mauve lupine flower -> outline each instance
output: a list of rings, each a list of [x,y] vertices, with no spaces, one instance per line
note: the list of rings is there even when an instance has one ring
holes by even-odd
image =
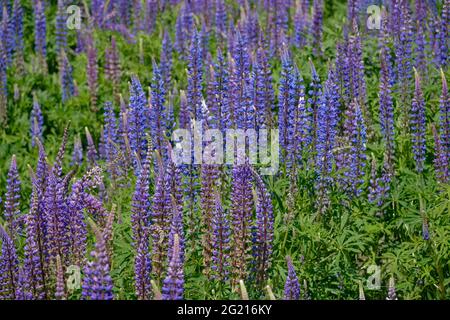
[[[450,96],[448,92],[448,87],[446,79],[444,73],[441,68],[442,90],[440,100],[439,108],[440,118],[440,135],[443,147],[443,149],[447,156],[447,158],[450,162]]]
[[[296,70],[293,64],[292,60],[287,51],[282,54],[282,69],[280,78],[280,82],[278,102],[279,127],[280,143],[282,150],[282,156],[288,167],[291,167],[294,159],[292,155],[294,151],[295,144],[295,126],[296,128],[295,118],[296,108],[298,104],[298,86]]]
[[[152,207],[151,211],[152,215],[151,233],[153,241],[152,252],[152,272],[156,279],[160,279],[163,272],[166,258],[168,234],[170,229],[171,215],[172,217],[171,206],[172,206],[169,191],[166,186],[166,175],[163,168],[159,168],[159,172],[155,182],[155,191],[153,196]]]
[[[352,33],[349,37],[347,53],[349,57],[350,77],[351,99],[358,99],[358,101],[361,105],[365,102],[366,98],[366,84],[364,74],[364,68],[362,47],[361,38],[358,29],[357,21],[353,20]]]
[[[113,283],[110,274],[110,263],[104,237],[101,231],[92,223],[96,239],[95,248],[91,253],[92,260],[87,263],[84,269],[84,277],[82,287],[82,299],[87,300],[113,300]]]
[[[293,43],[297,48],[303,48],[307,43],[307,38],[309,34],[310,27],[309,8],[309,0],[303,0],[301,1],[296,1],[295,14],[293,20],[294,24],[294,28]]]
[[[131,11],[132,1],[126,0],[119,0],[115,2],[115,10],[118,12],[120,23],[122,26],[127,27],[131,25]]]
[[[311,143],[313,148],[315,148],[317,140],[317,135],[318,113],[319,105],[322,93],[322,85],[318,74],[312,61],[310,59],[311,77],[311,82],[309,86],[308,95],[308,108],[312,114],[312,134]]]
[[[254,239],[254,250],[253,255],[256,260],[256,279],[259,284],[263,284],[268,278],[268,270],[271,265],[271,259],[274,236],[274,221],[273,208],[271,196],[266,187],[263,181],[256,171],[254,171],[254,175],[256,187],[257,200],[256,207],[256,221]]]
[[[208,126],[213,129],[223,130],[227,124],[228,112],[230,100],[229,89],[229,76],[226,56],[218,48],[217,59],[217,63],[211,69],[212,75],[210,81],[210,89],[208,97],[208,104],[210,113],[212,120],[208,122]]]
[[[396,22],[401,26],[399,32],[394,40],[395,56],[395,61],[397,76],[397,83],[399,84],[400,94],[400,101],[403,119],[403,125],[406,130],[407,128],[407,122],[409,111],[408,103],[410,92],[409,88],[411,82],[412,52],[413,33],[411,23],[411,17],[409,9],[409,1],[402,1],[400,20]]]
[[[17,285],[15,295],[15,300],[33,300],[33,298],[30,292],[29,288],[30,284],[28,281],[24,270],[21,266],[18,271],[17,280]]]
[[[64,273],[61,258],[59,255],[56,258],[56,281],[55,296],[56,300],[64,300],[65,298],[65,292],[64,277]]]
[[[212,261],[211,268],[212,278],[224,281],[228,280],[229,273],[230,245],[230,236],[231,234],[229,222],[227,215],[222,206],[220,195],[217,191],[215,197],[215,201],[212,219],[212,224],[213,228],[212,233]]]
[[[253,207],[252,178],[252,172],[249,164],[242,165],[233,165],[232,175],[233,179],[232,181],[231,200],[232,233],[233,245],[234,249],[232,253],[232,269],[233,281],[237,281],[241,279],[246,279],[248,274],[247,269],[247,263],[250,257],[251,244],[251,232],[253,223],[252,218]]]
[[[188,54],[188,45],[191,38],[191,33],[194,26],[193,15],[191,7],[191,1],[184,1],[182,5],[178,14],[176,24],[175,47],[178,52],[182,57]]]
[[[85,127],[85,131],[87,143],[87,159],[89,163],[90,166],[95,166],[97,162],[98,156],[94,141],[87,127]]]
[[[64,0],[58,0],[57,7],[56,21],[56,25],[55,30],[56,30],[55,41],[56,55],[57,53],[58,57],[61,51],[67,52],[67,18],[66,9],[65,5]]]
[[[173,234],[173,245],[172,254],[170,257],[168,268],[167,275],[163,282],[162,291],[162,300],[182,300],[184,291],[184,262],[182,246],[182,241],[178,234]]]
[[[13,8],[13,12],[14,32],[13,31],[14,38],[15,56],[16,64],[19,70],[22,70],[24,66],[24,46],[23,33],[24,29],[23,20],[23,9],[20,3],[20,0],[14,0]]]
[[[214,191],[219,183],[219,178],[220,170],[218,165],[212,164],[203,164],[201,167],[201,194],[200,201],[202,221],[203,237],[202,241],[203,247],[203,254],[204,274],[208,277],[210,276],[213,245],[212,239],[213,233],[213,216],[215,205]]]
[[[90,96],[91,108],[95,112],[97,109],[97,102],[98,80],[98,73],[97,56],[97,52],[93,36],[93,31],[90,26],[87,31],[86,42],[87,65],[86,66],[87,82]]]
[[[288,30],[288,21],[289,15],[288,11],[289,5],[286,1],[280,0],[271,0],[267,2],[268,17],[269,21],[268,26],[268,32],[270,48],[271,55],[276,54],[280,48],[282,48],[287,44],[282,42],[284,41]]]
[[[72,74],[72,67],[65,52],[61,50],[61,59],[60,78],[61,92],[61,96],[62,102],[64,102],[74,95],[74,86]]]
[[[150,101],[151,99],[150,116],[150,131],[152,139],[153,144],[156,149],[164,159],[166,155],[165,148],[165,136],[167,116],[166,112],[165,103],[165,99],[166,93],[164,85],[164,79],[162,78],[160,69],[158,65],[153,61],[153,74],[151,86],[151,94]]]
[[[323,29],[322,31],[323,25],[323,0],[313,0],[313,10],[312,33],[312,43],[311,45],[313,49],[313,54],[317,56],[322,54],[322,43]]]
[[[393,277],[392,276],[389,280],[388,293],[386,299],[387,300],[398,300],[395,287],[395,281]]]
[[[131,80],[129,105],[128,132],[128,137],[130,144],[131,150],[133,153],[133,162],[136,169],[137,167],[137,160],[134,155],[138,155],[139,159],[144,159],[147,149],[147,143],[146,134],[149,127],[149,110],[147,100],[141,84],[139,80],[136,76],[132,76]]]
[[[46,271],[45,273],[46,263],[43,251],[43,231],[41,228],[42,218],[39,212],[39,194],[35,186],[32,193],[31,205],[29,213],[25,217],[26,240],[24,248],[24,263],[23,268],[25,272],[25,277],[28,284],[28,295],[29,293],[34,300],[46,299]]]
[[[227,28],[227,12],[224,0],[216,0],[215,7],[215,27],[216,37],[218,41],[219,46],[223,46],[222,45],[226,38]]]
[[[343,99],[346,104],[350,103],[351,98],[350,91],[350,66],[348,52],[348,47],[346,42],[338,42],[336,45],[336,58],[335,62],[336,68],[336,72],[339,80],[340,88],[340,92]]]
[[[349,0],[347,3],[347,20],[351,25],[357,18],[357,17],[360,5],[360,0]]]
[[[7,70],[6,61],[4,53],[4,47],[2,42],[0,40],[0,123],[6,122],[7,118]]]
[[[435,125],[433,123],[432,129],[435,145],[435,152],[434,165],[437,179],[440,183],[444,184],[449,181],[449,159],[447,158],[447,154],[444,149],[442,142]]]
[[[163,80],[164,84],[165,92],[169,92],[171,88],[172,58],[172,51],[173,51],[171,38],[169,32],[166,30],[164,30],[164,34],[162,42],[162,48],[160,56],[160,66],[161,76]]]
[[[11,11],[7,10],[7,6],[3,6],[3,19],[1,25],[1,40],[5,49],[6,59],[7,66],[10,66],[12,61],[12,56],[14,48],[14,30],[13,19],[11,16]]]
[[[254,104],[256,111],[257,124],[258,128],[272,128],[274,125],[274,116],[272,112],[274,105],[274,89],[272,83],[272,78],[271,67],[269,63],[268,58],[262,44],[261,43],[257,50],[256,57],[253,68],[255,74],[253,87],[254,89]]]
[[[426,140],[425,136],[426,130],[425,103],[421,87],[420,78],[418,73],[416,69],[414,69],[415,75],[415,87],[414,96],[411,103],[410,124],[412,138],[412,147],[415,161],[416,165],[416,169],[418,173],[422,173],[424,166],[425,157],[426,149]]]
[[[111,81],[113,92],[114,97],[118,102],[119,94],[120,68],[119,54],[117,49],[115,37],[111,37],[111,46],[106,49],[105,54],[105,77]]]
[[[341,174],[341,179],[342,187],[351,195],[357,196],[362,192],[361,187],[364,181],[364,176],[366,156],[365,154],[366,148],[366,130],[361,110],[356,100],[354,100],[348,107],[345,113],[344,128],[343,134],[344,144],[341,152],[342,154],[336,159],[337,163],[337,168]]]
[[[115,159],[117,151],[116,146],[119,141],[118,136],[117,119],[111,102],[108,101],[104,103],[104,121],[103,134],[105,154],[105,159],[110,163]]]
[[[148,34],[152,33],[154,29],[157,16],[158,12],[158,7],[157,0],[146,0],[145,2],[145,6],[144,29]]]
[[[319,206],[323,209],[327,201],[327,193],[332,181],[331,173],[333,168],[334,159],[333,150],[335,147],[336,141],[336,137],[338,129],[340,101],[339,91],[335,72],[330,65],[327,82],[326,80],[324,88],[324,92],[319,102],[318,111],[317,136],[316,151],[317,151],[315,164],[318,175],[318,179],[316,187],[318,191],[318,196]]]
[[[11,240],[14,244],[21,224],[20,199],[20,187],[21,183],[17,167],[16,155],[13,155],[12,158],[6,181],[7,181],[5,198],[4,205],[4,214],[5,220],[7,224],[7,229]]]
[[[288,272],[285,284],[284,291],[284,300],[299,300],[300,298],[300,285],[290,256],[287,256],[286,259],[288,268]]]
[[[151,210],[149,189],[150,181],[150,166],[152,150],[149,148],[147,155],[143,163],[143,166],[137,179],[132,201],[131,214],[133,244],[135,251],[134,265],[135,279],[135,291],[136,295],[139,300],[145,300],[150,298],[151,290],[150,280],[151,264],[151,260],[149,248],[149,235]]]
[[[202,93],[203,70],[202,51],[201,41],[200,36],[197,30],[194,30],[191,42],[191,46],[189,51],[187,75],[188,79],[187,96],[187,100],[189,113],[193,115],[196,121],[200,121],[202,119],[201,114],[202,104],[201,102],[203,98]]]
[[[439,30],[439,55],[438,59],[440,68],[446,68],[448,61],[449,45],[449,41],[450,33],[449,35],[450,26],[449,28],[450,22],[450,0],[443,0]]]
[[[74,139],[74,143],[72,157],[71,165],[76,165],[81,166],[83,162],[83,149],[81,141],[80,134],[76,135]]]
[[[426,75],[426,61],[425,48],[427,44],[426,35],[428,33],[426,20],[427,16],[427,4],[425,0],[415,0],[415,19],[416,23],[415,42],[416,43],[415,50],[415,65],[421,74]]]
[[[36,143],[36,139],[39,139],[42,143],[43,122],[44,124],[42,113],[39,102],[38,103],[37,97],[34,93],[33,95],[33,107],[30,116],[30,123],[31,143],[32,147],[34,147]]]
[[[16,298],[16,292],[18,284],[18,279],[17,279],[19,263],[14,242],[3,227],[0,224],[0,239],[2,244],[2,248],[0,258],[0,300],[12,300]]]
[[[87,191],[102,184],[102,169],[96,166],[89,171],[80,179],[75,182],[72,187],[72,190],[66,201],[66,210],[68,210],[67,224],[71,258],[73,263],[80,265],[84,262],[87,243],[87,229],[83,209],[89,204],[87,198]]]
[[[132,2],[133,26],[132,31],[135,35],[136,34],[144,29],[144,19],[143,15],[144,13],[142,9],[142,1],[132,1]],[[157,6],[156,9],[157,11]]]
[[[44,4],[42,0],[36,0],[33,7],[34,11],[34,16],[35,26],[34,24],[35,41],[34,45],[35,53],[37,54],[40,65],[45,72],[47,70],[46,55],[47,51],[46,40],[46,23],[45,8]]]

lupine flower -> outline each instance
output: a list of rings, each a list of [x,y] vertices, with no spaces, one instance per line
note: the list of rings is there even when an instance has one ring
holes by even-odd
[[[438,133],[435,125],[433,123],[432,127],[433,135],[435,143],[435,154],[434,163],[436,175],[438,181],[444,184],[449,181],[449,159],[447,158],[447,154],[444,149],[442,143],[441,138]]]
[[[90,98],[91,104],[91,109],[95,111],[97,110],[97,101],[98,79],[97,52],[93,37],[93,31],[91,27],[89,27],[87,33],[86,41],[87,61],[86,70],[87,78],[87,82],[89,89]]]
[[[344,130],[344,143],[341,156],[337,160],[337,167],[341,174],[341,182],[344,188],[349,194],[358,196],[361,192],[361,186],[364,181],[365,160],[366,160],[365,152],[366,148],[366,129],[360,108],[355,99],[349,106],[345,113]]]
[[[272,111],[274,107],[274,91],[272,83],[272,76],[267,56],[261,44],[257,50],[255,62],[253,68],[255,74],[254,79],[254,103],[257,115],[257,124],[259,128],[273,128],[274,122]]]
[[[72,160],[71,165],[76,165],[81,166],[83,162],[83,149],[80,136],[79,133],[76,137],[75,135],[73,151],[72,156]]]
[[[272,201],[271,196],[260,176],[254,171],[254,176],[256,184],[257,195],[256,214],[256,225],[254,239],[255,237],[254,250],[254,255],[256,259],[257,282],[261,284],[268,278],[268,270],[271,265],[271,258],[274,236],[274,219]]]
[[[149,126],[148,124],[149,120],[149,114],[147,100],[139,79],[135,76],[131,78],[129,108],[129,119],[128,136],[132,152],[136,154],[140,159],[144,159],[147,147],[146,132]],[[134,161],[135,169],[137,166],[137,161],[135,158]]]
[[[149,248],[149,240],[150,214],[150,196],[149,192],[150,176],[151,149],[149,148],[147,156],[144,161],[142,170],[140,172],[137,180],[132,202],[131,216],[133,240],[133,245],[136,252],[134,261],[135,281],[135,289],[138,299],[142,300],[149,299],[151,289],[150,282],[151,260]]]
[[[213,249],[214,249],[212,240],[213,234],[213,215],[215,208],[215,198],[214,198],[216,186],[218,185],[218,180],[220,171],[218,165],[212,164],[203,164],[201,167],[201,195],[200,199],[203,233],[203,237],[202,241],[203,247],[203,252],[204,274],[208,277],[210,276],[212,255]]]
[[[439,112],[440,114],[440,133],[443,149],[447,156],[447,158],[450,162],[450,95],[449,97],[447,82],[443,71],[441,69],[442,88],[442,92],[440,98]]]
[[[395,287],[395,281],[393,277],[392,276],[389,280],[388,294],[386,298],[386,300],[398,300]]]
[[[422,220],[422,234],[423,240],[428,240],[430,239],[429,232],[429,228],[427,218],[424,216]]]
[[[82,210],[89,204],[88,202],[87,191],[102,184],[102,170],[98,167],[94,167],[89,171],[80,179],[73,184],[71,193],[66,201],[66,210],[68,210],[67,224],[69,232],[68,232],[70,239],[70,253],[74,263],[79,264],[83,262],[86,249],[87,232],[85,218]]]
[[[226,213],[222,206],[219,193],[215,193],[215,204],[213,212],[212,223],[213,228],[212,233],[212,263],[211,267],[212,273],[212,278],[224,281],[228,279],[229,271],[230,245],[230,235],[231,235],[229,223]]]
[[[64,51],[61,51],[61,60],[60,79],[62,95],[62,102],[63,102],[67,101],[70,97],[74,95],[74,86],[72,74],[72,68],[69,61],[67,56]]]
[[[43,122],[44,122],[40,105],[35,94],[33,94],[33,107],[30,115],[30,119],[31,143],[32,147],[34,147],[36,143],[36,139],[39,139],[42,143]]]
[[[34,43],[35,52],[38,56],[39,62],[43,68],[44,72],[47,70],[46,55],[46,23],[45,10],[44,3],[40,0],[36,0],[34,3],[35,33],[35,45]]]
[[[450,34],[449,35],[450,26],[449,28],[450,22],[450,0],[444,0],[442,6],[440,26],[439,31],[439,64],[442,68],[446,67],[448,61],[449,45],[448,41]]]
[[[87,127],[85,127],[85,131],[87,142],[87,161],[88,159],[90,165],[93,166],[96,164],[98,158],[98,154],[92,137]]]
[[[229,76],[227,62],[226,58],[219,49],[217,55],[217,62],[214,67],[209,68],[212,74],[210,80],[210,88],[208,96],[208,104],[210,113],[212,120],[208,122],[208,126],[213,129],[223,130],[227,124],[229,104],[230,103],[229,88]]]
[[[184,285],[184,276],[183,265],[184,261],[183,256],[183,252],[181,248],[182,242],[178,234],[173,234],[173,248],[169,263],[167,275],[163,282],[162,293],[162,298],[165,300],[179,300],[183,299]]]
[[[224,0],[216,0],[215,7],[215,26],[216,36],[218,40],[218,44],[223,43],[221,42],[225,41],[227,28],[227,13],[225,5]]]
[[[64,300],[65,298],[65,294],[64,275],[63,268],[60,256],[58,255],[56,258],[56,279],[55,298],[58,300]]]
[[[152,91],[151,92],[150,127],[150,131],[154,145],[162,157],[165,158],[166,153],[165,150],[165,134],[167,117],[165,105],[165,96],[166,94],[164,84],[164,80],[162,77],[160,69],[157,64],[153,60],[153,74],[151,86]]]
[[[0,260],[0,299],[7,300],[14,300],[16,297],[16,291],[18,287],[18,267],[19,263],[14,242],[3,227],[0,224],[0,238],[2,245]]]
[[[64,0],[58,0],[57,8],[56,21],[56,35],[55,39],[56,39],[55,43],[56,51],[58,57],[61,51],[67,52],[67,19],[66,8],[64,2]]]
[[[310,64],[312,81],[309,86],[308,95],[309,96],[308,101],[309,109],[312,113],[312,137],[311,142],[313,147],[315,147],[317,142],[317,135],[318,113],[319,105],[322,93],[322,87],[321,82],[314,65],[310,59]]]
[[[116,116],[114,112],[112,103],[108,101],[104,103],[104,121],[103,134],[105,153],[106,159],[109,164],[115,159],[117,150],[116,149],[116,145],[119,141],[118,136],[117,121]]]
[[[23,21],[23,9],[20,3],[20,0],[14,0],[13,9],[14,32],[13,34],[15,39],[14,40],[15,55],[16,63],[20,71],[23,67],[24,61],[24,51],[23,53],[24,48],[23,33],[24,28]]]
[[[293,41],[294,45],[298,48],[302,48],[306,45],[306,41],[309,34],[310,24],[310,20],[308,11],[309,11],[309,0],[303,0],[301,1],[297,1],[296,4],[294,19],[294,32]]]
[[[11,240],[14,244],[21,224],[20,199],[20,186],[21,184],[19,174],[17,168],[16,156],[13,154],[7,177],[7,185],[6,187],[7,191],[5,196],[4,211],[4,216],[7,223],[7,229]]]
[[[39,212],[39,201],[38,197],[39,195],[36,188],[33,188],[30,211],[25,217],[26,241],[24,248],[24,271],[26,280],[28,283],[28,292],[32,298],[38,300],[46,298],[46,288],[45,257],[43,251],[43,241],[42,218]]]
[[[276,53],[276,51],[284,46],[283,40],[284,42],[288,29],[288,17],[289,15],[287,11],[290,5],[285,1],[279,0],[268,1],[268,9],[270,22],[268,34],[269,32],[270,49],[272,54]]]
[[[419,75],[415,69],[415,88],[414,95],[411,106],[411,111],[410,120],[412,139],[412,145],[416,167],[417,172],[422,173],[425,159],[426,146],[425,133],[426,128],[425,109],[425,103],[421,87]]]
[[[162,42],[162,48],[160,58],[160,65],[161,77],[164,83],[165,92],[169,92],[171,84],[172,54],[172,44],[170,35],[167,30],[165,30]]]
[[[187,68],[188,76],[187,99],[189,113],[190,113],[194,116],[196,121],[200,121],[202,119],[201,114],[201,108],[202,104],[201,102],[203,98],[202,93],[203,70],[202,55],[202,49],[200,36],[197,30],[194,30],[192,38],[190,50],[188,58],[188,70]]]
[[[236,281],[247,278],[247,260],[248,262],[251,246],[251,236],[253,204],[252,183],[252,173],[249,164],[245,164],[243,165],[234,165],[232,173],[232,184],[231,199],[232,207],[231,207],[233,246],[234,249],[232,253],[232,267],[233,281]]]
[[[326,201],[327,196],[326,193],[332,181],[331,174],[333,166],[334,160],[333,150],[336,142],[337,129],[339,118],[340,98],[335,71],[330,67],[328,78],[325,84],[324,92],[320,99],[318,108],[317,137],[316,151],[317,151],[316,159],[315,163],[317,172],[319,176],[316,188],[318,189],[319,205],[320,207],[324,206]]]
[[[86,267],[84,269],[84,277],[82,287],[82,298],[86,300],[113,300],[113,283],[110,274],[110,265],[106,245],[103,234],[99,231],[97,227],[94,227],[96,241],[95,248],[91,253],[93,260],[87,263]]]
[[[415,43],[416,43],[415,50],[415,65],[421,74],[426,74],[426,63],[425,48],[427,44],[426,36],[427,32],[427,24],[426,20],[427,14],[427,4],[425,0],[416,0],[415,3],[415,14],[416,12],[415,18],[416,22]]]
[[[117,101],[119,89],[120,72],[120,68],[119,55],[117,49],[115,37],[111,37],[111,46],[106,49],[105,54],[105,77],[112,82],[113,93]]]
[[[3,45],[2,41],[0,41],[0,123],[6,122],[7,118],[7,66],[5,56],[5,49]]]
[[[144,30],[150,35],[153,31],[155,26],[156,18],[158,13],[157,2],[156,0],[146,0],[145,3],[145,7]]]
[[[388,162],[389,171],[392,175],[394,170],[393,165],[395,132],[394,123],[394,110],[392,96],[392,90],[390,73],[388,67],[389,62],[384,46],[381,51],[380,60],[381,58],[380,81],[380,108],[379,112],[381,131],[385,145],[386,150],[388,157]]]
[[[349,57],[350,75],[351,99],[358,99],[358,101],[361,105],[365,102],[366,98],[366,86],[364,74],[364,68],[362,48],[361,38],[359,33],[357,23],[355,19],[353,22],[352,33],[349,38],[348,42],[348,46],[347,53]]]
[[[288,272],[285,284],[284,291],[284,300],[299,300],[300,298],[300,286],[292,261],[291,257],[287,256],[286,259],[288,268]]]
[[[6,60],[7,66],[11,65],[12,59],[12,55],[14,48],[14,36],[13,32],[14,32],[13,20],[11,16],[11,10],[8,10],[6,6],[3,6],[3,18],[1,26],[1,40],[5,49]]]
[[[313,3],[313,10],[312,33],[312,46],[314,55],[319,55],[321,54],[322,46],[322,38],[323,30],[322,32],[323,24],[323,0],[314,0]]]
[[[186,56],[188,49],[188,44],[191,38],[191,34],[193,27],[193,15],[191,7],[191,3],[187,1],[184,1],[182,6],[178,14],[176,24],[175,48],[181,56]]]

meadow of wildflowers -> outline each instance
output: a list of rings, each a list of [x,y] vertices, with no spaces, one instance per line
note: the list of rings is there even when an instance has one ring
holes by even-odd
[[[0,0],[0,300],[221,299],[283,299],[287,300],[328,299],[446,299],[450,297],[450,104],[449,88],[450,0],[400,0],[87,0]],[[226,138],[233,131],[249,150],[240,153]],[[233,161],[206,161],[206,149],[216,158],[228,149]],[[174,161],[181,143],[189,141],[184,150],[183,161]],[[173,138],[183,133],[183,142]]]

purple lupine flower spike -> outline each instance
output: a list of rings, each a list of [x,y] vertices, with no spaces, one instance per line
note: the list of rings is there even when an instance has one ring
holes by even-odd
[[[435,125],[432,125],[432,130],[435,143],[435,152],[434,165],[437,179],[440,183],[444,184],[448,183],[449,179],[449,159],[447,158],[447,154],[444,149],[442,142]]]
[[[34,11],[35,26],[34,31],[35,29],[35,41],[34,48],[37,55],[39,64],[42,68],[45,74],[47,69],[46,54],[47,54],[46,35],[46,29],[47,31],[46,25],[45,8],[44,4],[42,0],[36,0],[33,7]]]
[[[169,32],[165,29],[162,44],[162,48],[160,58],[160,65],[161,75],[164,85],[165,93],[170,91],[172,72],[172,51],[173,51],[171,38]]]
[[[63,0],[58,0],[57,6],[56,23],[56,29],[55,27],[56,32],[55,39],[56,39],[55,43],[56,53],[58,57],[61,51],[67,52],[67,19],[66,8]]]
[[[441,70],[442,88],[442,92],[440,98],[439,112],[440,114],[440,133],[443,149],[446,154],[448,160],[450,161],[450,97],[447,84],[446,78],[442,69]]]
[[[418,173],[422,173],[424,166],[426,147],[425,133],[426,129],[425,107],[425,103],[421,87],[420,78],[418,73],[414,67],[415,77],[415,88],[414,95],[411,106],[410,124],[411,128],[412,140],[412,146],[416,165],[416,169]]]
[[[393,277],[392,276],[389,280],[388,293],[386,300],[398,300],[396,292],[395,283],[395,281]]]
[[[24,65],[24,42],[23,37],[24,33],[24,27],[23,20],[24,16],[23,9],[20,3],[20,0],[14,0],[13,9],[14,30],[14,34],[15,40],[14,38],[15,50],[15,59],[16,65],[19,71],[23,71]]]
[[[323,25],[323,0],[313,0],[313,10],[312,33],[312,46],[314,55],[322,55],[322,45],[323,29],[322,31]]]
[[[233,281],[238,282],[239,280],[246,279],[248,274],[247,269],[247,263],[249,259],[251,244],[252,215],[253,207],[252,180],[252,174],[250,166],[247,164],[242,165],[234,165],[232,175],[233,175],[231,196],[232,202],[231,212],[232,220],[233,249],[232,256],[232,267]]]
[[[76,135],[74,139],[74,143],[72,157],[71,165],[76,165],[81,166],[83,162],[83,149],[81,139],[79,134],[77,135]]]
[[[119,95],[120,68],[119,54],[117,48],[116,41],[115,37],[111,37],[111,46],[106,49],[105,54],[105,77],[111,81],[114,96],[116,101],[118,101]]]
[[[203,71],[202,52],[201,39],[198,31],[194,29],[193,35],[191,41],[191,46],[189,51],[188,61],[189,61],[187,70],[188,74],[187,100],[189,108],[189,112],[195,117],[195,120],[199,121],[202,119],[201,114],[202,99],[203,99],[202,91]]]
[[[5,48],[2,41],[0,39],[0,123],[6,122],[7,118],[7,100],[8,96],[7,85],[7,67],[5,53]]]
[[[58,255],[56,258],[56,281],[55,296],[56,300],[64,300],[65,298],[64,274],[63,269],[63,268],[60,256]]]
[[[133,240],[133,245],[136,252],[134,261],[135,281],[135,289],[138,300],[145,300],[150,298],[151,288],[150,282],[151,262],[149,247],[149,237],[150,217],[151,213],[149,188],[150,180],[150,167],[152,150],[149,148],[148,152],[137,180],[132,202],[131,216]]]
[[[86,300],[111,300],[114,298],[113,291],[113,283],[110,274],[110,264],[104,236],[97,226],[96,227],[93,222],[91,224],[94,230],[96,240],[95,249],[91,253],[93,260],[87,263],[84,269],[84,277],[82,287],[82,298]]]
[[[271,265],[271,259],[274,236],[274,221],[273,208],[271,196],[260,176],[254,170],[254,176],[256,184],[257,195],[256,214],[255,242],[254,246],[254,255],[256,258],[256,265],[257,279],[258,283],[263,284],[268,277],[268,270]]]
[[[284,291],[284,300],[299,300],[300,296],[300,285],[293,265],[292,260],[290,256],[287,256],[286,258],[288,269],[288,273],[285,284]]]
[[[34,147],[36,143],[36,139],[39,139],[42,143],[43,124],[44,122],[39,102],[38,102],[36,94],[33,94],[33,108],[31,112],[30,117],[31,139],[32,139],[31,143],[32,147]]]
[[[162,300],[182,300],[183,298],[184,287],[183,254],[182,245],[182,241],[178,234],[175,233],[173,236],[173,248],[169,263],[167,275],[163,282],[162,293]]]
[[[87,127],[85,127],[85,132],[88,145],[87,148],[87,158],[91,166],[92,166],[96,165],[98,157],[98,154],[95,145],[94,141]]]
[[[91,110],[97,111],[98,72],[97,55],[97,51],[94,40],[92,27],[89,26],[87,31],[86,40],[86,44],[87,64],[86,66],[87,82],[89,90],[91,106]]]
[[[255,105],[257,112],[257,124],[259,128],[272,128],[274,125],[274,121],[272,111],[274,107],[274,91],[272,83],[272,76],[269,62],[265,50],[261,43],[256,54],[256,60],[254,65],[255,75],[254,79]]]
[[[165,97],[166,95],[163,76],[162,78],[160,69],[157,64],[153,60],[153,75],[152,79],[151,88],[152,89],[150,98],[151,102],[150,117],[150,130],[153,144],[156,149],[163,158],[164,159],[166,155],[165,148],[165,135],[167,116],[167,111],[165,107]]]
[[[0,238],[2,245],[1,253],[0,258],[0,299],[5,300],[14,300],[16,297],[16,292],[18,285],[18,267],[19,263],[17,255],[15,246],[13,241],[4,228],[0,224]]]
[[[13,155],[7,177],[7,191],[5,196],[4,209],[4,216],[7,223],[7,229],[11,240],[14,244],[21,224],[20,199],[20,187],[21,183],[17,167],[16,155]]]
[[[74,95],[74,84],[72,74],[72,67],[65,52],[62,49],[61,54],[61,61],[60,76],[61,92],[62,90],[61,96],[62,102],[64,102]]]
[[[224,281],[228,280],[229,270],[230,246],[230,235],[231,235],[229,223],[226,213],[223,209],[219,193],[217,192],[215,196],[215,203],[212,221],[213,228],[212,239],[213,250],[212,251],[212,263],[211,267],[212,271],[212,278]]]
[[[25,276],[26,280],[29,284],[28,291],[27,293],[31,295],[32,299],[38,300],[46,298],[46,289],[45,258],[43,250],[43,242],[42,218],[39,211],[40,210],[39,205],[40,205],[38,189],[34,186],[32,194],[30,213],[25,216],[25,225],[27,237],[24,248],[24,264],[23,268],[25,271]]]

